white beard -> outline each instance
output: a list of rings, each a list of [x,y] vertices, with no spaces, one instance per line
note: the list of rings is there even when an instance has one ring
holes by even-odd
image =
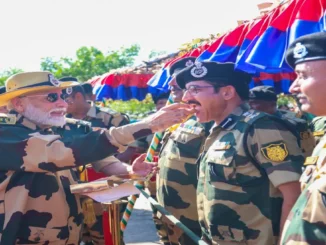
[[[64,116],[60,117],[52,117],[51,114],[53,112],[62,112],[66,113],[66,109],[54,109],[48,112],[45,112],[37,108],[30,103],[27,103],[26,110],[21,114],[25,117],[31,121],[38,125],[43,125],[59,127],[63,127],[65,124],[65,118]]]

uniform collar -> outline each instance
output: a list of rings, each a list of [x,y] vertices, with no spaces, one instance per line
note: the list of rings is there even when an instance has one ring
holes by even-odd
[[[29,119],[25,117],[17,112],[13,110],[12,110],[8,113],[16,116],[16,125],[20,125],[24,127],[28,128],[34,131],[52,132],[52,128],[42,129],[36,124]]]
[[[246,103],[244,103],[237,107],[218,125],[215,123],[211,129],[210,132],[212,132],[218,129],[218,128],[222,128],[224,130],[232,130],[236,123],[243,115],[246,112],[250,109],[249,105]]]
[[[87,113],[86,117],[95,118],[96,118],[97,113],[97,109],[95,103],[90,101],[87,103],[90,103],[91,107]]]

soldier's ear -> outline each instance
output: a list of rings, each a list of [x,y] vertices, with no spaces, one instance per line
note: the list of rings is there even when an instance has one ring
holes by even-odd
[[[20,113],[24,112],[25,108],[23,101],[23,99],[21,98],[15,98],[11,100],[9,104],[9,107],[13,107],[9,109],[13,109],[19,113]]]
[[[229,100],[235,97],[236,93],[236,91],[234,87],[232,86],[226,86],[221,88],[221,93],[224,99],[225,100]]]

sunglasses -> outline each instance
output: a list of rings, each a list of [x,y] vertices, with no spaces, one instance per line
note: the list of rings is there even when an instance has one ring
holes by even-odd
[[[66,102],[67,104],[68,102],[67,103],[68,99],[68,96],[65,94],[60,94],[60,95],[57,93],[48,93],[50,94],[42,95],[35,95],[25,96],[21,96],[21,98],[24,97],[45,97],[48,102],[53,103],[57,102],[59,99],[60,98]]]

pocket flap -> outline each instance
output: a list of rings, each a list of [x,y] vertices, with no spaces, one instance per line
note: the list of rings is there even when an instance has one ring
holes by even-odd
[[[207,154],[207,159],[206,161],[212,164],[216,164],[224,166],[230,166],[234,158],[235,152],[236,151],[232,148],[229,148],[231,149],[220,151],[222,150],[218,150],[210,149]]]
[[[175,131],[175,132],[171,134],[170,138],[177,142],[182,144],[186,144],[192,140],[199,137],[200,136],[196,134],[192,134],[184,131]]]

